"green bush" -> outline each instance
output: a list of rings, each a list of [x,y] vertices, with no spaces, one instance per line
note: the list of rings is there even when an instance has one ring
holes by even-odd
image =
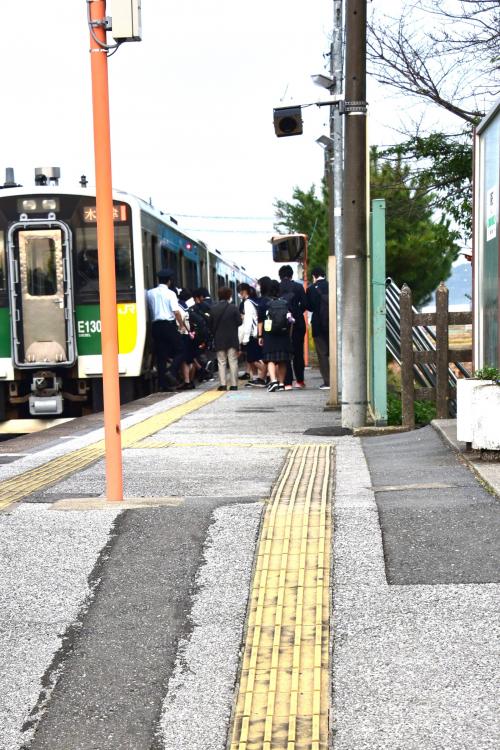
[[[436,407],[434,403],[429,401],[420,401],[416,400],[415,403],[415,420],[417,424],[427,424],[431,421],[436,418]]]
[[[489,380],[496,381],[500,380],[500,371],[497,367],[491,366],[486,366],[479,369],[474,372],[473,378],[483,380]]]
[[[402,406],[400,397],[390,392],[388,393],[387,416],[387,424],[393,426],[402,425]],[[432,420],[436,418],[436,408],[434,403],[426,401],[421,401],[417,400],[415,403],[415,420],[416,424],[423,425],[427,424]]]
[[[401,425],[402,421],[402,408],[401,399],[393,393],[389,392],[388,394],[387,409],[387,425],[394,426]]]

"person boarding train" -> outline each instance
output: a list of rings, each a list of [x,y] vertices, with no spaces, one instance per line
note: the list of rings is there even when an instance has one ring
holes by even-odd
[[[156,287],[147,291],[147,301],[152,328],[152,336],[157,365],[159,386],[161,391],[173,390],[177,384],[177,373],[183,361],[182,342],[179,331],[187,331],[179,307],[177,296],[172,287],[174,280],[174,272],[169,269],[161,269],[157,275],[158,283]],[[170,366],[167,371],[167,362],[170,358]]]

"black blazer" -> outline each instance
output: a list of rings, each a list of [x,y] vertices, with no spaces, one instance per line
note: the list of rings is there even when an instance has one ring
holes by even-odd
[[[225,350],[232,348],[239,349],[238,329],[242,322],[242,319],[237,307],[233,304],[226,301],[221,301],[212,306],[210,310],[210,319],[211,329],[214,336],[215,348],[216,351]]]

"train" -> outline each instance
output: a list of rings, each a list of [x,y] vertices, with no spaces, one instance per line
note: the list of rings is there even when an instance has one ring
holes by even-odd
[[[7,169],[5,182],[0,187],[0,420],[30,416],[44,417],[75,416],[102,410],[102,371],[97,244],[96,195],[84,175],[73,189],[61,186],[59,168],[35,168],[34,186],[28,188],[16,184],[12,167]],[[189,288],[205,286],[213,296],[220,286],[230,286],[235,299],[239,282],[256,283],[244,267],[231,262],[199,240],[182,231],[175,218],[155,208],[149,203],[127,192],[113,190],[113,204],[119,357],[120,396],[123,403],[153,392],[157,385],[149,330],[145,291],[156,284],[157,271],[167,267],[175,271],[178,286]]]

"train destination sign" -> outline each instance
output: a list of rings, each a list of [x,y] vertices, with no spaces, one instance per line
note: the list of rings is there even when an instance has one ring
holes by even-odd
[[[97,210],[95,205],[91,205],[89,206],[84,206],[82,210],[82,216],[85,223],[97,223]],[[116,222],[122,222],[127,221],[127,208],[125,204],[120,204],[116,205],[113,205],[113,220]]]

